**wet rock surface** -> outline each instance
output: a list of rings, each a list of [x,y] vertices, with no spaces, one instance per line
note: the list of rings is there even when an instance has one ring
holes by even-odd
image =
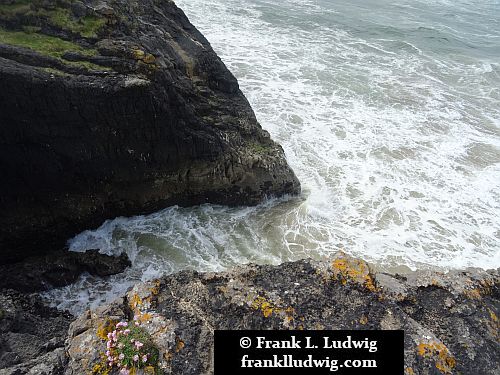
[[[67,239],[83,230],[101,225],[104,219],[152,212],[173,204],[190,205],[208,202],[232,205],[257,204],[267,197],[298,193],[301,186],[286,162],[283,151],[261,127],[235,79],[215,53],[208,42],[189,22],[183,12],[169,0],[45,1],[2,0],[0,4],[0,160],[0,259],[4,262],[13,262],[25,257],[63,247]]]
[[[104,277],[120,273],[132,264],[125,254],[115,257],[101,254],[96,250],[90,250],[82,253],[77,252],[61,251],[53,252],[46,255],[32,257],[15,264],[10,264],[0,265],[0,289],[10,289],[27,293],[42,291],[57,287],[68,285],[76,281],[81,274],[85,272],[95,276]]]
[[[10,290],[2,289],[0,293],[0,375],[16,375],[21,374],[44,375],[53,375],[63,373],[67,359],[65,352],[64,345],[69,325],[74,318],[69,314],[47,307],[43,301],[35,295],[29,295]]]
[[[499,270],[486,272],[478,270],[455,271],[444,274],[433,272],[416,272],[401,276],[373,272],[365,262],[339,253],[332,260],[320,263],[308,260],[274,266],[248,265],[229,272],[211,273],[182,272],[146,283],[138,284],[125,296],[108,305],[82,315],[71,325],[66,345],[68,358],[65,374],[102,373],[106,368],[101,356],[105,349],[106,332],[113,329],[115,322],[139,317],[155,342],[161,354],[160,366],[166,374],[208,374],[213,372],[213,329],[405,329],[405,374],[498,374],[500,353],[499,336]]]

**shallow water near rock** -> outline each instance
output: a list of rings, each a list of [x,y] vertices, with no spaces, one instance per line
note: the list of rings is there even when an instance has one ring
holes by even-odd
[[[289,162],[302,183],[303,197],[272,199],[257,207],[230,208],[208,205],[191,208],[171,207],[152,215],[108,221],[99,229],[82,233],[69,242],[73,252],[97,247],[107,254],[127,253],[134,264],[129,270],[106,281],[84,276],[75,284],[46,294],[53,304],[77,313],[86,307],[108,301],[137,281],[185,269],[215,271],[250,262],[275,264],[306,257],[321,259],[340,249],[388,269],[423,268],[451,269],[468,267],[495,268],[500,266],[500,44],[500,2],[423,0],[390,2],[385,0],[367,1],[239,0],[177,0],[191,22],[205,35],[224,62],[238,79],[260,122],[285,149]]]

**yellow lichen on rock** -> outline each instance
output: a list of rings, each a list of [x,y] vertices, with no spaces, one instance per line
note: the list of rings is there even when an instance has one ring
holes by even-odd
[[[108,375],[110,372],[110,367],[104,362],[100,362],[102,363],[98,363],[93,366],[90,374],[93,375]]]
[[[143,62],[147,64],[151,64],[155,63],[156,59],[155,56],[142,50],[138,48],[133,50],[133,56],[135,60],[138,60]]]
[[[135,311],[138,307],[142,305],[142,300],[137,293],[134,293],[130,299],[129,302],[129,307],[133,310]]]
[[[490,316],[490,318],[486,323],[488,329],[493,337],[499,342],[500,342],[500,322],[497,315],[496,315],[494,311],[489,308],[488,307],[488,312]]]
[[[149,288],[150,292],[151,292],[152,296],[158,296],[161,290],[161,283],[158,279],[151,282],[152,286],[153,287]]]
[[[255,310],[260,310],[265,318],[271,317],[273,314],[278,315],[283,315],[285,324],[287,327],[294,319],[293,315],[296,311],[291,306],[284,308],[278,306],[265,298],[261,296],[257,296],[251,303],[251,307]]]
[[[274,306],[262,296],[258,296],[252,303],[251,307],[256,310],[261,310],[263,314],[266,318],[271,316],[273,314]]]
[[[151,64],[155,63],[156,59],[154,55],[150,54],[147,54],[142,60],[143,62],[147,64]]]
[[[377,289],[369,267],[366,262],[362,261],[362,260],[350,258],[341,253],[341,256],[334,260],[331,265],[334,279],[340,281],[344,286],[349,282],[354,282],[363,286],[374,293]]]
[[[481,300],[483,296],[491,294],[494,283],[492,280],[486,279],[474,284],[471,280],[470,283],[471,285],[463,290],[463,294],[468,298],[474,300]]]
[[[105,340],[107,340],[107,335],[113,331],[118,321],[110,319],[108,319],[98,325],[97,331],[97,335],[100,339]]]
[[[175,352],[177,353],[181,351],[185,346],[185,344],[183,340],[177,337],[176,338],[176,343]]]
[[[452,374],[452,371],[456,364],[456,360],[451,354],[448,349],[443,343],[437,342],[430,342],[428,343],[422,343],[418,344],[417,349],[417,354],[424,358],[429,358],[435,360],[435,366],[441,373],[446,374]]]

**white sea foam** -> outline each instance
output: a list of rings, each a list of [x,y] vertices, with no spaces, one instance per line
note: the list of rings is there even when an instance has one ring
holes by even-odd
[[[275,264],[304,257],[322,258],[339,249],[387,267],[405,265],[411,268],[461,268],[471,266],[489,268],[500,266],[500,93],[500,30],[494,26],[500,15],[500,5],[434,1],[403,1],[396,5],[380,0],[376,5],[362,1],[238,0],[177,0],[190,19],[204,34],[229,68],[237,77],[260,122],[284,148],[289,162],[302,182],[305,199],[274,200],[253,208],[229,208],[208,205],[192,208],[172,207],[148,216],[108,221],[98,230],[82,233],[70,242],[71,251],[99,248],[110,255],[125,250],[134,262],[132,269],[107,281],[96,281],[85,275],[76,285],[51,292],[50,297],[66,306],[82,300],[74,309],[78,310],[89,300],[105,300],[136,280],[184,269],[215,271],[249,262]],[[92,285],[92,295],[83,291]]]

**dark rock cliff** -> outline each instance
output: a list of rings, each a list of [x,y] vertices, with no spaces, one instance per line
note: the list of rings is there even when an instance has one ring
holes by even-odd
[[[63,246],[67,239],[82,230],[99,225],[107,218],[147,213],[172,204],[191,205],[208,202],[232,205],[256,204],[267,196],[299,193],[301,186],[286,162],[283,151],[259,125],[236,80],[213,51],[209,43],[190,23],[181,10],[168,0],[50,1],[0,0],[0,257],[3,262],[15,261],[29,254]]]

